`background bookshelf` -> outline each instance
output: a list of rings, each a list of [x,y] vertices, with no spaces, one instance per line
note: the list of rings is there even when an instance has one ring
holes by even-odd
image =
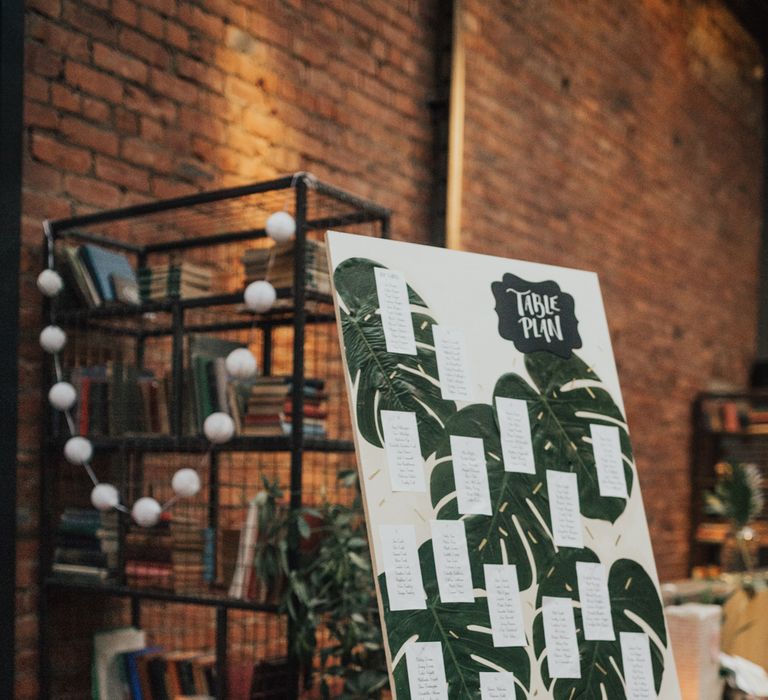
[[[704,493],[713,489],[716,479],[716,466],[719,462],[756,464],[764,477],[764,490],[768,485],[768,391],[704,393],[697,396],[693,406],[692,477],[691,508],[691,568],[694,573],[709,574],[718,573],[721,549],[730,529],[727,522],[705,513]],[[768,514],[764,508],[753,527],[759,544],[757,564],[762,567],[768,566]]]
[[[197,469],[203,486],[196,496],[178,501],[156,528],[143,529],[130,522],[130,516],[116,512],[89,522],[90,481],[82,468],[68,464],[60,455],[69,432],[61,414],[49,409],[45,417],[41,485],[41,561],[40,640],[42,697],[63,699],[87,696],[95,633],[131,625],[145,632],[147,645],[161,647],[180,670],[209,664],[216,698],[296,697],[296,664],[285,664],[293,630],[246,561],[245,581],[234,585],[245,526],[253,499],[267,480],[285,488],[284,508],[333,502],[351,503],[355,490],[342,488],[336,475],[355,466],[333,306],[316,243],[330,227],[379,237],[388,235],[389,211],[301,173],[278,180],[46,223],[46,234],[56,250],[57,267],[69,278],[68,292],[48,303],[47,312],[68,334],[61,365],[81,394],[75,410],[76,430],[89,436],[95,447],[93,467],[99,478],[118,486],[125,505],[149,494],[163,503],[172,497],[170,476],[182,466]],[[90,245],[123,254],[138,273],[140,303],[90,297],[67,263],[78,247]],[[222,379],[220,359],[235,343],[249,348],[258,359],[261,391]],[[209,410],[237,411],[238,434],[227,444],[211,446],[199,426]],[[269,312],[254,315],[242,305],[245,284],[262,274],[276,285],[278,300]],[[282,209],[291,213],[298,224],[294,245],[276,249],[264,230],[267,216]],[[291,560],[301,556],[300,544],[289,538]],[[50,387],[54,380],[50,367],[43,386]],[[95,559],[77,549],[99,551]]]

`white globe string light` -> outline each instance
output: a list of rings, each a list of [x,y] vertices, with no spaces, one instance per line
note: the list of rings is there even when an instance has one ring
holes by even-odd
[[[42,271],[39,275],[36,282],[38,288],[44,296],[51,298],[57,296],[61,291],[64,285],[62,278],[55,270],[49,268]]]
[[[131,511],[131,515],[134,521],[142,527],[153,527],[159,520],[162,511],[162,507],[156,499],[149,497],[140,497],[134,504]]]
[[[175,472],[172,479],[172,489],[177,496],[186,498],[194,496],[199,492],[201,485],[199,474],[194,469],[188,468],[182,468]]]
[[[260,280],[250,283],[246,288],[244,294],[244,301],[249,310],[258,313],[263,313],[271,309],[275,302],[277,297],[276,291],[272,284],[265,280]]]
[[[49,325],[42,330],[39,338],[41,347],[47,352],[51,354],[59,353],[64,347],[67,341],[66,333],[59,327],[55,325]]]
[[[63,411],[71,409],[74,405],[77,399],[77,393],[73,385],[65,381],[60,381],[53,385],[49,391],[48,395],[50,404],[58,410]]]
[[[270,215],[266,221],[265,228],[267,235],[278,244],[288,242],[294,238],[296,230],[296,222],[293,216],[286,211],[277,211]]]
[[[120,500],[118,490],[113,485],[106,483],[97,483],[92,490],[90,498],[93,507],[100,511],[108,511],[118,506]]]
[[[75,436],[68,439],[64,447],[64,453],[65,457],[71,464],[78,465],[83,465],[90,463],[93,453],[93,444],[87,439],[80,436]]]
[[[240,380],[246,380],[252,378],[257,373],[257,361],[254,355],[246,348],[238,348],[230,352],[226,358],[225,363],[226,370],[230,377]]]
[[[210,442],[217,444],[222,444],[227,442],[233,437],[235,430],[234,422],[230,416],[223,412],[214,412],[205,419],[203,426],[204,433]]]
[[[41,348],[53,356],[57,380],[49,389],[48,398],[52,407],[65,413],[70,430],[74,432],[75,421],[72,410],[77,401],[77,391],[71,383],[64,381],[59,354],[67,342],[67,335],[60,327],[52,323],[43,329],[39,337]],[[64,456],[69,463],[83,467],[93,483],[90,498],[93,507],[102,512],[117,509],[127,513],[128,509],[121,504],[119,491],[114,485],[98,481],[90,464],[94,451],[92,442],[85,437],[73,434],[64,445]],[[175,496],[164,507],[152,497],[142,497],[135,502],[130,512],[134,521],[141,527],[152,527],[159,521],[162,511],[169,507],[180,497],[184,498],[193,496],[200,491],[200,477],[194,469],[182,468],[173,475],[172,486]],[[208,417],[211,421],[206,420],[206,434],[212,442],[221,443],[228,441],[234,435],[234,423],[228,414],[216,413]],[[248,350],[244,348],[232,360],[228,359],[227,369],[232,376],[244,378],[252,376],[256,371],[256,360]],[[54,269],[48,268],[38,276],[37,287],[47,297],[55,297],[63,287],[62,279]],[[49,253],[52,253],[52,239],[49,238]],[[269,285],[272,290],[274,303],[274,289]]]

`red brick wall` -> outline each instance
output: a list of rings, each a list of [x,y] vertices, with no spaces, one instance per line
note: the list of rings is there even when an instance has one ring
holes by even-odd
[[[661,573],[665,577],[683,575],[685,556],[689,401],[712,377],[741,380],[753,347],[757,271],[760,89],[751,73],[759,59],[752,43],[717,3],[518,2],[466,0],[468,65],[464,217],[466,248],[600,271]],[[432,0],[330,3],[319,0],[28,0],[20,414],[17,699],[35,697],[36,552],[39,401],[39,296],[33,285],[40,262],[40,220],[305,170],[393,208],[396,237],[426,240],[431,138],[428,108],[433,74]]]
[[[678,2],[516,2],[468,0],[467,5],[467,101],[463,223],[466,248],[599,272],[660,575],[663,579],[685,576],[688,532],[690,413],[691,398],[715,379],[744,384],[755,349],[761,184],[761,57],[750,37],[718,3]]]
[[[433,71],[430,1],[354,3],[207,0],[197,3],[180,0],[28,0],[27,6],[22,317],[19,483],[18,666],[18,699],[35,697],[36,552],[40,353],[37,342],[40,326],[40,297],[33,284],[40,266],[40,220],[271,177],[301,169],[398,210],[399,235],[424,240],[426,231],[431,135],[428,107]]]

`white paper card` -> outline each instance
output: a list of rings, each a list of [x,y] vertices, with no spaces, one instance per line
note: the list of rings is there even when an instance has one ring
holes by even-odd
[[[527,401],[503,397],[496,397],[496,408],[499,421],[503,460],[505,471],[531,474],[535,474],[535,465]]]
[[[481,700],[515,700],[516,695],[514,678],[514,674],[510,672],[480,672],[480,682]]]
[[[433,333],[440,386],[442,398],[448,400],[455,400],[472,401],[474,397],[468,367],[466,344],[463,331],[457,328],[452,328],[441,325],[434,325],[432,329]]]
[[[422,609],[426,609],[426,596],[424,591],[416,543],[415,527],[411,525],[380,525],[379,532],[383,555],[388,595],[391,610],[396,611]]]
[[[376,267],[374,270],[377,292],[387,352],[393,353],[417,355],[407,287],[403,274],[398,271]]]
[[[553,678],[581,678],[579,656],[572,602],[571,598],[549,597],[544,596],[542,608],[545,642],[547,654],[549,675]]]
[[[615,634],[612,619],[609,595],[606,581],[605,568],[601,563],[576,562],[576,566],[579,596],[585,637],[586,640],[608,641],[615,640]]]
[[[590,424],[590,428],[593,452],[597,471],[599,491],[601,496],[608,496],[624,498],[628,497],[626,481],[623,465],[619,428],[615,426],[610,426]]]
[[[474,597],[464,521],[430,520],[433,548],[440,598],[443,603],[474,602]]]
[[[547,470],[547,482],[551,520],[555,545],[565,547],[583,548],[583,538],[581,524],[577,477],[576,473],[569,473],[553,470]]]
[[[479,438],[451,435],[450,440],[454,475],[456,487],[459,513],[464,514],[479,514],[492,515],[488,478],[483,441]]]
[[[410,691],[410,695],[413,700],[448,700],[447,686],[441,642],[412,642],[406,648],[406,660]]]
[[[655,700],[657,696],[655,690],[651,658],[649,638],[645,633],[620,632],[620,643],[627,695],[627,700]]]
[[[391,485],[393,492],[426,492],[424,465],[421,453],[416,415],[414,412],[382,410],[381,416],[385,447]]]
[[[517,573],[515,565],[491,565],[485,564],[484,569],[485,582],[492,633],[494,647],[524,646],[526,642],[524,628],[524,622]]]

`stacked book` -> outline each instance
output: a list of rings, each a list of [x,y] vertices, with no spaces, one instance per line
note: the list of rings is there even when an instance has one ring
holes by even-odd
[[[114,578],[118,565],[118,520],[116,511],[102,513],[94,509],[73,508],[65,509],[60,519],[54,539],[53,573],[58,576],[72,577],[95,582],[107,582]]]
[[[205,419],[213,412],[223,412],[229,414],[235,423],[236,433],[240,432],[240,421],[244,408],[248,387],[229,379],[226,367],[226,358],[233,350],[246,347],[244,344],[210,335],[198,334],[191,334],[188,338],[187,352],[186,385],[191,391],[193,400],[185,403],[184,414],[185,432],[189,434],[202,433]]]
[[[171,560],[173,572],[173,584],[175,592],[189,592],[200,591],[204,584],[204,559],[205,533],[198,523],[188,518],[174,517],[170,526],[172,538]]]
[[[109,362],[105,364],[87,367],[77,367],[70,373],[70,382],[77,391],[78,401],[73,412],[77,430],[81,435],[116,436],[131,433],[169,434],[170,430],[168,392],[168,382],[164,379],[157,379],[150,371],[117,362]],[[55,414],[53,419],[61,423],[61,414]],[[57,433],[61,425],[53,427]]]
[[[140,268],[138,275],[140,295],[142,301],[147,301],[171,298],[189,299],[207,295],[211,293],[213,276],[213,270],[209,267],[186,261],[172,262]]]
[[[122,687],[120,697],[130,700],[165,700],[169,698],[193,698],[197,700],[213,700],[216,694],[215,654],[207,651],[166,651],[159,647],[145,646],[137,649],[117,654],[112,666],[120,675]],[[101,695],[106,700],[113,700],[117,695]]]
[[[57,252],[58,262],[65,284],[65,292],[75,297],[69,301],[79,302],[90,308],[100,306],[108,302],[119,302],[138,304],[139,300],[136,275],[131,263],[126,255],[100,246],[88,244],[80,246],[61,246]]]
[[[247,284],[259,280],[268,280],[276,289],[292,287],[294,274],[294,249],[295,241],[283,244],[277,244],[273,246],[246,250],[243,256],[243,262]],[[326,248],[324,241],[305,240],[305,282],[307,291],[330,296],[331,288],[327,262]]]
[[[122,674],[127,685],[121,697],[131,700],[213,700],[217,692],[215,653],[200,651],[165,651],[157,647],[146,647],[118,654],[114,665]],[[284,700],[288,695],[287,688],[296,680],[286,659],[267,660],[256,664],[240,659],[227,661],[227,697],[231,700]],[[114,700],[116,695],[99,697],[105,700]]]
[[[148,588],[166,590],[174,590],[174,570],[172,557],[173,539],[169,520],[166,516],[155,526],[151,528],[132,527],[125,536],[125,570],[126,582],[128,586],[138,588]]]
[[[254,566],[254,561],[259,533],[259,519],[258,498],[250,501],[244,522],[239,534],[239,541],[237,549],[237,556],[232,574],[232,578],[228,593],[230,597],[238,599],[247,599],[251,590],[252,581],[255,577]]]
[[[292,378],[288,376],[258,377],[251,387],[244,417],[242,431],[243,435],[260,436],[290,435],[292,431]],[[320,438],[325,437],[327,412],[326,397],[324,390],[324,381],[316,378],[304,378],[304,433],[305,437]]]
[[[127,628],[97,634],[94,639],[94,646],[98,653],[95,661],[94,675],[99,681],[93,691],[94,700],[114,700],[120,698],[131,700],[213,700],[217,693],[216,658],[213,652],[202,650],[167,650],[154,646],[147,646],[143,631]],[[271,659],[255,663],[239,657],[227,661],[227,699],[232,700],[282,700],[288,696],[288,689],[295,680],[290,663],[284,658]]]
[[[305,378],[303,405],[303,433],[305,437],[322,439],[327,436],[326,424],[328,415],[327,402],[327,396],[324,390],[324,381],[314,378]],[[293,406],[289,391],[284,406],[283,432],[288,436],[292,433]]]
[[[761,408],[751,408],[747,414],[748,425],[747,426],[747,432],[751,434],[768,434],[768,410]]]

